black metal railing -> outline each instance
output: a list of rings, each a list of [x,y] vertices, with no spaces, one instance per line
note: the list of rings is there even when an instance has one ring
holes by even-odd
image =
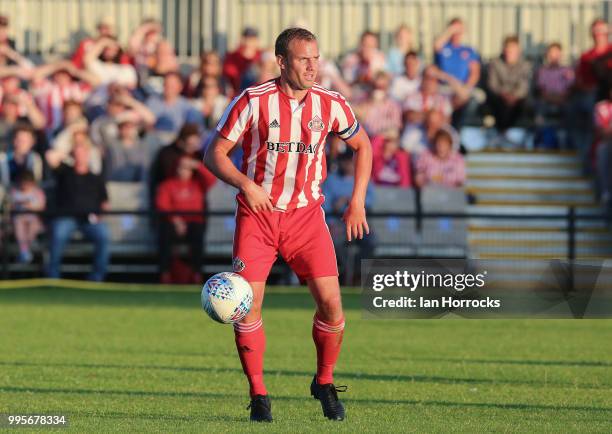
[[[418,206],[415,212],[368,212],[368,218],[372,220],[388,218],[413,221],[416,234],[423,231],[424,222],[435,219],[447,219],[451,221],[462,221],[467,222],[468,219],[507,220],[516,222],[533,220],[535,219],[556,222],[559,231],[564,231],[567,235],[565,259],[572,263],[577,257],[577,233],[581,230],[578,226],[578,222],[587,221],[606,222],[607,217],[599,213],[577,213],[575,207],[568,207],[566,212],[554,214],[495,214],[471,212],[425,212]],[[9,277],[10,254],[9,249],[12,217],[21,214],[36,214],[45,219],[49,219],[59,216],[67,216],[66,212],[41,211],[37,212],[9,210],[5,208],[2,213],[1,225],[2,267],[2,275],[5,279]],[[222,217],[233,218],[234,214],[232,211],[207,211],[203,214],[196,212],[164,212],[152,210],[125,210],[118,209],[99,212],[104,216],[132,216],[153,219],[169,215],[182,215],[187,216],[202,215],[206,218],[215,217]],[[128,244],[137,240],[115,240],[115,244]],[[396,244],[403,244],[402,234],[398,233]],[[340,217],[340,215],[327,213],[328,217]],[[467,228],[466,230],[466,247],[467,245]]]

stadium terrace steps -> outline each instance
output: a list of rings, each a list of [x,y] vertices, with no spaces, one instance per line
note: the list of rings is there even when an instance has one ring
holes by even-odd
[[[483,165],[469,165],[469,171],[471,176],[492,176],[496,177],[501,176],[518,176],[516,175],[539,177],[550,176],[556,178],[560,176],[566,176],[573,179],[582,177],[581,167],[570,167],[555,165],[526,166],[521,163],[514,163],[514,165],[501,165],[497,166]]]
[[[474,258],[491,259],[530,259],[567,258],[568,248],[567,219],[551,219],[546,216],[567,214],[570,206],[575,206],[576,216],[601,214],[601,210],[596,202],[591,181],[582,176],[578,157],[575,153],[567,151],[538,151],[532,152],[520,151],[506,152],[485,151],[469,154],[467,158],[468,180],[466,190],[475,197],[475,204],[468,206],[467,213],[478,216],[468,218],[468,235],[469,255]],[[576,222],[575,254],[578,259],[585,258],[594,259],[612,257],[612,233],[602,220],[579,219]],[[498,218],[503,215],[535,215],[543,217],[530,219]],[[496,216],[487,219],[486,215]]]
[[[503,165],[521,163],[529,165],[540,163],[547,166],[559,164],[574,165],[578,165],[575,152],[567,151],[550,151],[546,152],[542,151],[515,151],[509,152],[487,151],[472,153],[469,156],[467,162],[469,166],[475,163],[483,163],[488,165],[493,164],[499,164]]]
[[[592,190],[592,183],[587,179],[565,179],[561,180],[557,179],[550,180],[544,179],[532,179],[528,178],[520,179],[511,179],[493,178],[489,179],[483,178],[467,178],[467,189],[490,188],[499,188],[512,189],[516,191],[524,189],[528,190],[543,189],[588,190]],[[470,169],[468,165],[468,173],[470,173]]]

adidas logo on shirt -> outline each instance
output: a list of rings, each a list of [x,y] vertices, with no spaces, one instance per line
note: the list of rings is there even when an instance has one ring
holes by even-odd
[[[269,128],[280,128],[280,126],[279,122],[275,119],[269,124]]]

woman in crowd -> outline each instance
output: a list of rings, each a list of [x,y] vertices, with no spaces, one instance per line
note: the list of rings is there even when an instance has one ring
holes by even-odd
[[[398,134],[396,130],[389,130],[382,135],[376,137],[372,140],[373,154],[372,181],[379,185],[393,186],[405,188],[411,187],[410,155],[400,147],[399,138]]]
[[[453,149],[453,139],[450,133],[444,129],[440,129],[434,137],[433,144],[433,151],[427,150],[421,155],[417,163],[417,169],[416,182],[417,186],[422,187],[429,185],[437,185],[451,188],[463,186],[466,178],[465,169],[465,162],[463,158],[456,149]]]

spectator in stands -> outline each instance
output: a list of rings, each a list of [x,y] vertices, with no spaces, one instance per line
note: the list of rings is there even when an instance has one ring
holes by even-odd
[[[425,114],[425,118],[423,124],[407,124],[402,133],[400,141],[401,147],[412,155],[413,159],[417,158],[423,151],[433,148],[433,141],[436,134],[441,128],[447,131],[453,138],[453,148],[459,147],[459,136],[456,130],[448,123],[446,118],[439,110],[431,109]]]
[[[48,277],[55,278],[60,277],[60,267],[65,246],[70,239],[74,231],[78,229],[85,237],[94,243],[94,263],[93,270],[88,276],[88,280],[103,281],[106,274],[109,257],[109,235],[107,225],[100,219],[100,213],[108,209],[108,197],[105,183],[101,175],[94,174],[89,169],[91,145],[85,141],[76,141],[72,150],[73,166],[68,166],[53,154],[47,154],[47,163],[53,170],[56,182],[56,198],[55,211],[59,214],[51,222],[49,253],[50,257],[46,273]]]
[[[161,93],[163,78],[168,72],[179,70],[179,66],[174,49],[170,43],[163,36],[161,23],[154,19],[149,18],[142,21],[142,23],[135,29],[130,38],[128,46],[128,50],[133,60],[139,79],[140,87],[145,89],[145,92],[154,92]]]
[[[66,131],[71,125],[79,123],[88,124],[88,121],[84,115],[83,110],[83,106],[79,101],[71,100],[66,100],[63,104],[61,118],[62,122],[57,129],[53,132],[54,140],[56,141],[58,137],[62,135],[62,133]],[[52,146],[57,146],[53,143],[52,141]]]
[[[413,50],[413,34],[412,29],[405,24],[401,24],[394,33],[394,44],[388,51],[386,55],[386,70],[394,75],[402,75],[405,71],[405,58],[407,54]]]
[[[156,117],[156,121],[154,128],[159,132],[171,133],[169,135],[175,135],[185,123],[194,123],[199,125],[203,125],[203,117],[198,111],[194,109],[188,100],[181,95],[183,85],[182,78],[178,72],[171,72],[165,75],[163,92],[163,96],[152,95],[146,101],[146,105]]]
[[[399,131],[402,124],[402,112],[401,107],[389,94],[389,89],[391,77],[388,73],[381,71],[376,74],[373,83],[373,89],[365,102],[355,107],[358,117],[363,120],[363,126],[370,137],[373,137],[387,130],[391,129]]]
[[[161,183],[157,190],[155,205],[160,212],[197,212],[199,215],[184,215],[176,214],[164,216],[160,221],[158,243],[160,275],[160,283],[171,283],[170,267],[172,248],[172,244],[179,239],[185,239],[190,245],[190,261],[193,275],[191,281],[195,283],[202,283],[202,276],[200,270],[202,262],[205,225],[204,217],[206,192],[216,183],[216,177],[205,168],[201,160],[197,160],[183,154],[178,160],[175,175]]]
[[[397,130],[392,129],[376,137],[372,140],[373,156],[372,179],[378,185],[394,186],[398,187],[407,188],[411,186],[410,158],[408,153],[403,150],[400,146]]]
[[[444,31],[436,39],[434,43],[435,55],[435,62],[441,71],[449,75],[460,82],[466,89],[466,93],[455,97],[454,103],[453,124],[457,128],[462,125],[466,110],[472,91],[480,81],[481,71],[480,57],[474,48],[462,43],[465,32],[465,25],[461,18],[456,17],[451,20]]]
[[[601,200],[602,204],[608,207],[612,207],[612,85],[608,92],[609,96],[608,99],[601,101],[595,105],[594,115],[595,121],[595,137],[593,155],[595,158],[595,163]]]
[[[345,226],[337,215],[342,216],[346,210],[351,199],[354,183],[354,167],[352,151],[349,150],[337,156],[338,171],[329,174],[326,181],[323,185],[323,191],[325,198],[323,209],[328,215],[326,219],[336,250],[337,257],[342,267],[352,266],[358,273],[361,259],[371,257],[374,246],[374,241],[372,236],[361,239],[354,239],[351,244],[358,246],[358,251],[354,258],[353,264],[349,264],[347,260],[350,256],[346,239],[346,230]],[[372,207],[374,196],[373,183],[368,183],[365,201],[366,211]]]
[[[612,43],[609,39],[609,25],[603,18],[596,18],[591,25],[591,35],[593,42],[592,48],[586,51],[581,55],[576,68],[576,85],[578,90],[583,94],[585,98],[591,101],[591,109],[596,99],[607,99],[606,89],[601,89],[598,96],[598,85],[607,78],[606,69],[598,69],[597,67],[600,60],[605,59],[608,66],[607,72],[609,73],[612,68],[612,61],[610,57],[612,54]]]
[[[23,212],[26,211],[42,211],[45,207],[45,195],[41,188],[38,186],[33,173],[28,170],[24,170],[19,173],[17,181],[10,192],[10,202],[12,210]],[[20,213],[13,216],[13,223],[15,238],[19,247],[19,253],[18,260],[22,263],[30,263],[32,260],[31,246],[43,229],[42,221],[38,215],[34,214]]]
[[[327,173],[333,173],[338,171],[338,162],[339,156],[345,153],[349,149],[344,141],[336,135],[329,135],[327,138],[327,142],[325,147],[326,153]]]
[[[334,61],[326,58],[320,53],[317,82],[324,87],[341,93],[345,98],[350,99],[352,98],[352,90],[349,84],[344,79],[338,67]]]
[[[10,23],[9,18],[5,15],[0,15],[0,46],[7,46],[15,51],[15,41],[9,37],[9,25]],[[10,59],[0,57],[0,65],[6,65],[7,63],[11,63]]]
[[[525,106],[525,101],[528,95],[532,71],[530,63],[522,58],[520,42],[517,36],[509,36],[504,39],[502,56],[491,61],[488,68],[488,82],[489,100],[498,132],[503,133],[509,128],[516,125],[517,120],[523,113]]]
[[[223,65],[223,75],[231,86],[234,94],[232,96],[237,94],[243,89],[254,84],[257,79],[254,67],[260,59],[262,51],[260,47],[259,33],[256,28],[246,27],[243,31],[239,46],[235,51],[227,53]]]
[[[1,108],[4,100],[10,96],[17,97],[19,104],[19,116],[25,116],[27,108],[26,105],[32,98],[28,91],[21,87],[21,83],[22,79],[28,79],[31,75],[31,70],[15,66],[11,66],[7,67],[0,67],[0,108]]]
[[[200,112],[204,119],[204,125],[207,130],[211,130],[215,128],[222,116],[224,111],[230,102],[227,97],[221,93],[221,84],[218,78],[214,77],[206,77],[202,85],[200,97],[191,101],[194,108]]]
[[[426,150],[420,157],[417,162],[417,172],[415,180],[418,187],[422,187],[433,184],[451,188],[463,186],[466,178],[465,167],[465,162],[463,158],[456,149],[453,149],[453,137],[445,129],[440,129],[436,134],[433,141],[433,150]]]
[[[280,73],[277,62],[276,57],[273,50],[270,49],[262,51],[260,58],[256,66],[256,83],[262,83],[278,77]]]
[[[92,48],[95,43],[101,39],[106,38],[116,38],[114,21],[112,17],[103,17],[97,24],[96,29],[98,33],[94,38],[88,37],[81,40],[71,59],[72,63],[79,69],[85,69],[85,56]],[[122,54],[120,61],[121,64],[130,64],[130,59],[126,54]]]
[[[202,90],[205,80],[212,77],[218,80],[221,84],[221,94],[228,94],[228,88],[222,75],[222,65],[220,56],[216,51],[212,50],[203,52],[200,57],[199,67],[190,74],[184,88],[183,93],[186,97],[191,98],[197,97],[202,94]]]
[[[32,99],[27,95],[21,93],[17,95],[10,95],[2,99],[2,107],[0,113],[0,152],[5,152],[9,150],[10,145],[13,141],[15,129],[18,125],[26,124],[31,126],[37,131],[45,127],[45,118]],[[43,140],[40,139],[39,134],[37,134],[37,141],[42,144]]]
[[[68,165],[74,164],[72,153],[74,147],[78,144],[84,144],[88,149],[87,155],[90,159],[89,165],[89,169],[93,174],[100,175],[103,171],[103,166],[102,153],[101,149],[93,145],[89,136],[89,128],[87,122],[84,118],[80,117],[70,118],[74,115],[66,115],[72,108],[76,108],[78,104],[70,102],[65,104],[64,109],[64,118],[69,122],[51,143],[51,148],[45,152],[45,156],[47,160],[51,159],[60,161]],[[77,115],[75,110],[75,117]]]
[[[190,156],[199,161],[203,160],[201,133],[198,125],[188,123],[182,127],[175,142],[160,149],[152,164],[150,172],[150,177],[151,185],[150,192],[154,198],[156,194],[156,189],[161,182],[175,174],[175,169],[180,158],[185,155]]]
[[[612,44],[609,40],[609,25],[603,18],[597,18],[592,23],[590,28],[593,46],[581,55],[576,67],[575,90],[572,103],[569,130],[572,144],[580,150],[585,166],[585,171],[590,172],[590,166],[587,151],[593,142],[593,124],[592,120],[594,107],[598,99],[607,97],[604,92],[598,92],[600,87],[605,87],[605,83],[609,81],[612,74]]]
[[[11,150],[5,153],[0,153],[0,179],[3,185],[7,187],[17,181],[22,171],[28,171],[32,173],[36,182],[41,182],[43,174],[43,164],[42,159],[39,154],[35,151],[36,137],[35,130],[29,125],[25,124],[21,124],[15,128]]]
[[[537,96],[536,109],[536,122],[541,125],[540,129],[543,131],[550,129],[546,125],[551,118],[555,118],[561,122],[560,128],[564,131],[569,119],[569,93],[574,82],[574,72],[572,68],[561,64],[562,54],[562,48],[560,43],[555,42],[548,45],[545,56],[544,63],[538,70],[536,74],[536,92]],[[551,131],[555,134],[554,141],[558,143],[556,129],[551,127]]]
[[[103,113],[94,120],[91,126],[90,133],[92,140],[98,147],[117,138],[119,130],[117,122],[117,117],[126,112],[132,112],[136,114],[138,125],[143,128],[147,129],[153,126],[156,120],[155,115],[149,110],[147,106],[135,99],[127,89],[123,87],[115,85],[109,85],[109,99]]]
[[[33,94],[47,121],[46,128],[49,133],[56,131],[63,123],[62,115],[64,102],[68,100],[83,103],[88,96],[92,88],[96,87],[99,83],[98,77],[87,71],[78,69],[70,61],[60,61],[38,67],[34,72],[32,78]]]
[[[422,82],[419,92],[407,95],[403,105],[404,117],[407,125],[420,125],[424,122],[425,114],[430,110],[438,110],[444,117],[445,123],[449,123],[452,112],[452,105],[449,97],[440,92],[437,68],[434,66],[429,66],[424,70]]]
[[[122,64],[123,52],[116,39],[108,37],[103,37],[93,43],[90,48],[86,51],[84,58],[84,63],[87,70],[97,78],[100,84],[105,85],[112,83],[116,83],[133,90],[137,84],[137,76],[135,68],[130,64]]]
[[[23,56],[19,53],[12,47],[8,44],[0,44],[0,68],[14,68],[18,70],[20,69],[24,78],[28,77],[22,73],[24,72],[31,72],[34,65],[30,60]]]
[[[147,178],[148,170],[152,158],[149,143],[140,137],[138,129],[139,121],[139,116],[137,112],[125,111],[118,115],[115,120],[118,127],[118,134],[116,138],[111,138],[103,142],[104,166],[107,180],[119,182],[144,182]]]
[[[390,95],[402,105],[408,96],[418,92],[420,88],[422,79],[421,62],[416,51],[410,51],[405,55],[403,63],[403,70],[402,74],[395,77],[392,82],[390,90]]]
[[[385,58],[384,53],[379,50],[379,37],[377,33],[370,31],[366,31],[361,35],[358,48],[353,52],[348,54],[344,59],[341,66],[343,77],[350,85],[359,84],[370,84],[373,80],[377,72],[385,70]]]
[[[574,82],[574,72],[571,67],[562,65],[562,49],[561,44],[557,42],[553,42],[547,46],[544,63],[538,70],[536,76],[536,85],[539,99],[546,105],[548,110],[554,110],[564,106],[567,102],[569,91]]]

